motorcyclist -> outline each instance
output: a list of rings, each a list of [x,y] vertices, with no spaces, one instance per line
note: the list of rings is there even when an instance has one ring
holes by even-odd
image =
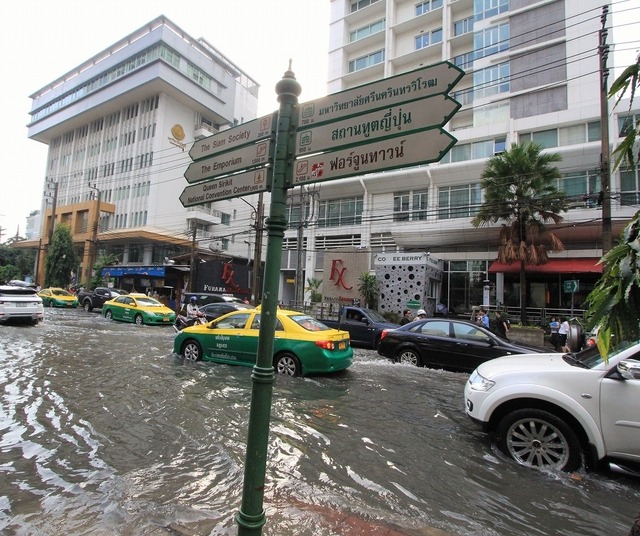
[[[191,325],[198,319],[204,316],[203,313],[201,313],[197,304],[197,296],[192,296],[189,303],[186,308],[187,319]]]

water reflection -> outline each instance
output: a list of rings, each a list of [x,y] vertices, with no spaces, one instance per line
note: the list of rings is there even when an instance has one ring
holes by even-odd
[[[44,326],[0,326],[0,529],[3,534],[36,534],[149,535],[189,529],[195,534],[236,534],[235,517],[241,501],[245,444],[251,384],[251,369],[206,363],[188,364],[170,353],[174,333],[171,328],[129,325],[106,321],[94,313],[47,309]],[[477,432],[463,413],[462,388],[467,375],[390,364],[369,351],[357,351],[354,366],[338,375],[304,378],[277,377],[274,388],[265,498],[267,522],[262,534],[323,536],[365,534],[413,535],[436,534],[494,535],[549,534],[574,535],[626,534],[640,506],[640,483],[622,476],[546,474],[523,469],[508,461]]]

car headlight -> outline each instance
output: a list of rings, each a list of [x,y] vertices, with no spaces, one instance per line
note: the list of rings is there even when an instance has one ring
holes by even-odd
[[[482,376],[476,370],[469,376],[469,385],[472,390],[479,391],[487,391],[492,388],[495,384],[495,382],[486,378]]]

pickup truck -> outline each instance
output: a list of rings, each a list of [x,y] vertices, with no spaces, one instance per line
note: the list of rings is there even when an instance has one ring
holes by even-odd
[[[123,294],[128,294],[126,290],[104,287],[97,287],[93,290],[82,290],[77,293],[78,302],[83,309],[88,312],[95,308],[100,310],[105,302]]]
[[[365,308],[353,306],[343,306],[336,317],[328,316],[320,316],[317,319],[329,327],[342,330],[348,331],[350,335],[350,340],[353,345],[376,349],[380,340],[381,334],[384,329],[391,329],[399,327],[399,325],[387,322],[385,318],[375,311]]]

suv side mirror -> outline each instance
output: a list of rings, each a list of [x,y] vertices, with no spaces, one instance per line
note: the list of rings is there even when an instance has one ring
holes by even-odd
[[[617,367],[618,371],[624,379],[629,380],[640,380],[640,361],[632,360],[623,360],[618,363]]]

